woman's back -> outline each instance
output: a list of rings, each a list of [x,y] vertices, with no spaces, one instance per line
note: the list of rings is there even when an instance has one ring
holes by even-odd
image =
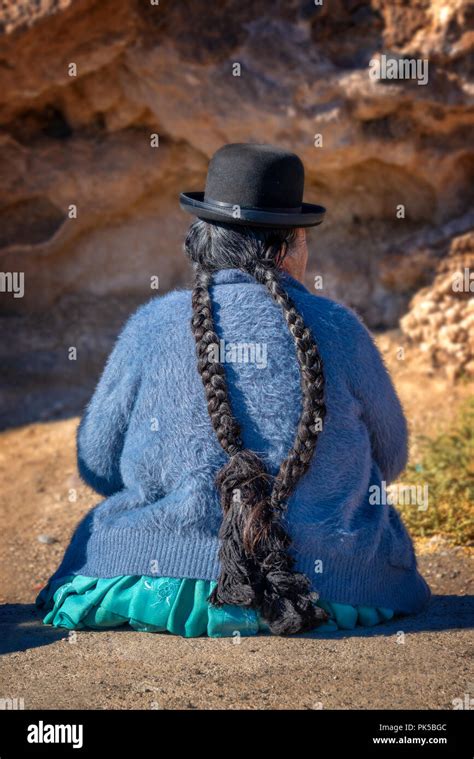
[[[130,319],[119,340],[79,430],[77,442],[81,475],[108,498],[95,510],[91,540],[100,542],[101,551],[90,550],[90,560],[80,571],[86,575],[131,573],[147,573],[152,565],[162,575],[214,577],[218,567],[218,534],[222,516],[214,479],[226,456],[212,431],[202,384],[196,366],[194,341],[188,325],[191,317],[191,292],[176,291],[145,305]],[[325,581],[325,567],[337,549],[337,564],[350,562],[357,551],[358,561],[380,558],[398,562],[399,570],[414,571],[414,559],[411,543],[393,508],[370,499],[371,493],[383,492],[381,480],[391,480],[405,466],[406,432],[404,418],[386,372],[368,333],[351,312],[327,299],[312,295],[289,275],[284,276],[285,287],[315,335],[325,366],[327,415],[318,443],[318,452],[289,500],[287,522],[297,555],[297,565],[307,572],[319,589]],[[223,270],[215,275],[212,295],[216,327],[219,335],[219,359],[224,365],[233,408],[237,409],[245,447],[260,453],[273,476],[292,443],[301,410],[301,392],[294,345],[282,315],[264,287],[237,270]]]

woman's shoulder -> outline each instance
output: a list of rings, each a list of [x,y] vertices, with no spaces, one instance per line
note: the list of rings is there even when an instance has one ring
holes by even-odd
[[[129,323],[139,327],[145,326],[157,321],[161,323],[165,320],[176,320],[184,311],[187,314],[191,307],[191,291],[186,289],[175,289],[161,295],[156,295],[138,307],[136,311],[129,317]]]
[[[162,295],[158,295],[150,299],[138,307],[128,318],[119,333],[117,343],[133,351],[134,354],[138,353],[140,348],[146,351],[149,347],[151,336],[155,346],[157,339],[164,335],[176,335],[176,330],[179,324],[188,323],[191,316],[191,295],[189,290],[172,290]]]
[[[289,293],[297,306],[303,310],[305,316],[319,321],[323,327],[333,328],[337,327],[345,332],[349,332],[355,334],[367,333],[368,332],[361,317],[351,308],[337,301],[318,293],[316,294],[304,287],[302,287],[297,289],[289,288]]]

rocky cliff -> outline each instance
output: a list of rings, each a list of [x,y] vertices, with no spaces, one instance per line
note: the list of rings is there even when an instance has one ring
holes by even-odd
[[[310,288],[315,273],[323,275],[324,293],[355,307],[372,327],[395,326],[415,292],[430,283],[453,238],[473,227],[472,190],[474,172],[472,86],[469,63],[472,59],[474,6],[466,0],[324,0],[323,4],[277,0],[224,0],[213,4],[203,0],[44,0],[4,3],[0,25],[0,143],[1,147],[0,248],[3,272],[25,272],[25,296],[21,299],[2,293],[0,304],[14,321],[18,315],[52,314],[57,321],[85,309],[114,332],[115,305],[107,311],[105,303],[137,302],[150,296],[150,277],[159,275],[161,291],[189,281],[189,270],[180,249],[189,219],[178,208],[178,191],[202,188],[208,157],[225,141],[266,141],[293,149],[303,157],[307,173],[307,199],[327,206],[327,221],[311,234]],[[409,78],[372,78],[374,60],[381,66],[384,59],[413,61],[420,73]]]
[[[474,380],[474,234],[467,234],[454,239],[446,256],[439,262],[433,282],[427,287],[420,290],[413,298],[408,312],[401,320],[401,329],[412,345],[417,345],[422,352],[426,353],[433,368],[438,371],[443,369],[451,381],[463,376],[470,380]]]

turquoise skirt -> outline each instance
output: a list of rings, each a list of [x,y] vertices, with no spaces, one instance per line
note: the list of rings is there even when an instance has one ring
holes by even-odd
[[[36,600],[37,606],[48,612],[42,622],[71,630],[115,628],[126,625],[143,632],[167,632],[188,638],[204,636],[213,637],[238,637],[269,633],[268,628],[255,610],[234,606],[215,607],[208,602],[208,598],[217,582],[197,579],[166,578],[150,576],[122,576],[98,579],[79,575],[72,575],[51,582],[41,591]],[[391,619],[395,613],[387,609],[331,603],[320,600],[316,603],[327,611],[330,620],[317,628],[315,632],[323,632],[354,629],[357,625],[372,626]]]

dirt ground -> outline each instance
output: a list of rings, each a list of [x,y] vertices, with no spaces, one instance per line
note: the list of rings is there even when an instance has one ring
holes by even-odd
[[[1,511],[3,540],[0,547],[0,639],[4,653],[0,667],[0,697],[23,698],[25,708],[199,709],[204,708],[246,709],[417,708],[452,708],[453,698],[474,697],[474,676],[468,656],[472,651],[472,554],[465,548],[454,547],[436,538],[417,543],[420,566],[435,596],[425,613],[354,634],[341,633],[288,639],[259,637],[236,640],[187,640],[165,635],[140,634],[130,631],[69,633],[43,626],[32,602],[58,563],[75,525],[96,501],[95,495],[79,481],[75,466],[75,433],[76,419],[32,424],[4,432],[0,438]],[[409,349],[400,360],[397,332],[378,339],[394,378],[414,434],[434,434],[452,421],[461,401],[471,390],[464,385],[448,386],[446,380],[411,359]]]

